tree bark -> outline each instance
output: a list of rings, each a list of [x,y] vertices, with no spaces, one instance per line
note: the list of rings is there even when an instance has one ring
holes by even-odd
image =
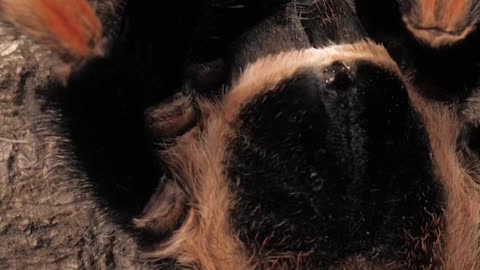
[[[139,252],[134,239],[107,218],[106,211],[97,204],[89,191],[86,175],[77,168],[68,140],[59,125],[59,112],[47,106],[45,96],[37,94],[48,85],[49,70],[45,60],[49,58],[44,51],[21,38],[0,43],[0,242],[0,269],[148,269],[148,265]]]

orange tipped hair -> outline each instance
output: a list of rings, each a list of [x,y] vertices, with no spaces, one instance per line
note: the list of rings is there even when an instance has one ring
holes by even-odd
[[[0,0],[0,8],[1,16],[16,27],[20,33],[24,34],[31,37],[37,41],[45,43],[62,54],[70,59],[79,60],[95,56],[102,55],[102,26],[93,9],[86,0]]]
[[[426,24],[433,24],[435,21],[435,13],[436,1],[434,0],[423,0],[425,1],[420,1],[421,5],[421,12],[422,22]]]
[[[445,0],[444,3],[443,14],[442,20],[444,24],[448,26],[452,25],[456,23],[463,22],[466,15],[467,15],[468,11],[468,10],[471,6],[471,1],[467,0]]]
[[[470,12],[474,9],[474,0],[416,0],[412,2],[414,11],[409,14],[403,14],[402,18],[407,28],[414,36],[418,40],[429,45],[434,48],[438,48],[443,46],[455,44],[463,40],[476,29],[476,24],[469,21]]]

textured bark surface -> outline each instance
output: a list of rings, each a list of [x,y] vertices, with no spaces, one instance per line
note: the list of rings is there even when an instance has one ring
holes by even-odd
[[[47,105],[48,101],[41,92],[46,91],[49,71],[45,66],[45,56],[41,49],[20,38],[14,41],[0,43],[0,240],[0,269],[148,269],[142,259],[134,240],[107,218],[106,211],[97,205],[89,188],[87,176],[80,172],[70,148],[70,143],[59,124],[61,114]]]

